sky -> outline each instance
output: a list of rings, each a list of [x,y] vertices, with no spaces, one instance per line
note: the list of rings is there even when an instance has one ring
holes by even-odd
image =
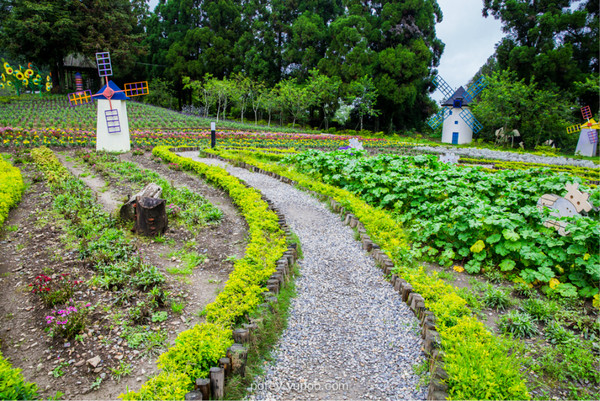
[[[486,18],[482,17],[483,0],[437,0],[442,10],[444,20],[436,26],[437,37],[446,44],[438,69],[439,75],[454,89],[466,85],[480,68],[495,51],[495,45],[502,39],[501,22],[491,17]],[[432,94],[432,98],[437,101],[441,100],[442,96],[438,90]],[[149,0],[152,11],[159,0]]]
[[[495,46],[504,36],[501,30],[501,22],[491,17],[486,18],[482,17],[483,0],[437,0],[443,14],[443,19],[441,23],[436,25],[436,36],[446,44],[438,69],[438,74],[454,89],[466,85],[495,51]],[[431,97],[437,101],[441,100],[442,96],[440,92],[436,90]]]

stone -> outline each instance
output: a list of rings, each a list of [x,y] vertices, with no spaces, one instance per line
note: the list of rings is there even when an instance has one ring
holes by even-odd
[[[87,360],[86,362],[91,365],[91,366],[95,368],[100,364],[101,360],[100,356],[96,356]]]

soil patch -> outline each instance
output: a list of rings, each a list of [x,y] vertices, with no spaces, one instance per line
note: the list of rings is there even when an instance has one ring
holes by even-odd
[[[127,313],[130,307],[114,304],[118,294],[89,284],[96,271],[79,258],[79,253],[64,243],[65,232],[60,221],[53,221],[52,196],[33,164],[20,165],[24,179],[29,185],[18,207],[11,211],[0,235],[0,318],[3,322],[0,337],[2,354],[17,368],[21,368],[26,379],[37,383],[43,398],[53,397],[57,391],[64,393],[63,399],[115,399],[127,388],[137,390],[156,370],[156,357],[162,346],[148,350],[131,347],[124,338],[123,328],[110,319],[117,312]],[[204,195],[224,212],[220,223],[204,227],[193,233],[182,227],[172,226],[161,241],[144,238],[135,238],[136,244],[144,260],[158,267],[167,277],[166,287],[173,299],[185,306],[181,314],[174,313],[168,306],[164,306],[169,318],[162,322],[147,322],[147,331],[166,333],[165,347],[172,343],[178,333],[202,320],[199,314],[208,303],[212,302],[227,280],[235,258],[243,256],[246,243],[247,225],[224,192],[207,185],[200,179],[178,171],[173,171],[148,159],[148,155],[133,157],[124,154],[121,159],[132,161],[165,175],[176,186],[185,186]],[[47,309],[28,286],[40,274],[55,275],[67,272],[72,279],[83,280],[87,283],[73,297],[88,301],[96,306],[85,333],[77,340],[67,342],[49,337],[45,330]],[[112,179],[105,180],[83,163],[73,162],[74,152],[59,154],[61,161],[99,195],[98,200],[109,210],[116,210],[129,191],[137,192],[133,185],[118,185]],[[208,256],[208,260],[187,276],[172,275],[166,272],[167,267],[176,267],[182,263],[178,256],[168,256],[193,239],[197,245],[194,250]],[[130,365],[131,373],[118,381],[114,370],[123,365]],[[100,362],[95,368],[87,361],[99,356]]]

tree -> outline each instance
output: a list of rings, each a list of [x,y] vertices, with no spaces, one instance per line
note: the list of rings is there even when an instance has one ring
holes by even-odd
[[[507,35],[497,47],[496,56],[500,70],[510,69],[516,73],[518,77],[529,81],[533,79],[548,90],[572,92],[575,82],[582,82],[591,74],[598,74],[598,0],[589,0],[584,2],[572,0],[484,0],[483,16],[491,16],[502,21],[504,31]],[[578,3],[582,3],[577,9],[573,8]]]
[[[240,116],[242,125],[244,122],[244,113],[251,95],[252,85],[252,81],[241,73],[238,73],[233,76],[231,83],[231,95],[232,99],[240,110]]]
[[[312,69],[310,72],[310,78],[307,84],[310,89],[314,94],[315,98],[315,106],[321,107],[320,108],[325,129],[326,131],[329,127],[329,122],[330,116],[334,113],[337,108],[341,83],[341,81],[338,76],[330,77],[322,74],[316,69]]]
[[[304,122],[307,117],[307,110],[311,107],[315,100],[315,95],[306,85],[298,85],[295,78],[290,78],[282,81],[277,85],[281,101],[283,106],[290,114],[293,118],[292,126],[295,127],[295,121]]]
[[[565,127],[569,125],[571,110],[574,105],[553,92],[538,88],[535,82],[526,83],[525,79],[518,79],[517,73],[505,70],[500,72],[496,72],[487,78],[488,86],[481,94],[478,102],[473,105],[473,112],[478,120],[484,124],[484,137],[490,140],[494,139],[493,132],[499,128],[503,128],[507,132],[517,129],[526,148],[533,149],[548,139],[552,139],[564,148],[573,146],[574,137],[566,137]]]
[[[23,57],[40,66],[48,65],[51,69],[55,87],[59,87],[63,77],[63,59],[71,53],[81,53],[93,59],[96,51],[110,51],[114,63],[119,65],[120,71],[123,75],[130,71],[136,58],[144,51],[139,44],[142,35],[137,28],[138,16],[134,12],[132,5],[128,0],[116,0],[109,3],[102,0],[62,0],[56,1],[42,0],[38,1],[22,0],[15,0],[9,3],[5,0],[0,9],[8,7],[9,13],[3,17],[3,23],[0,29],[0,47],[4,48],[13,57]],[[134,5],[139,13],[139,1],[135,0]]]
[[[358,114],[360,123],[360,130],[363,131],[363,120],[364,116],[375,116],[379,114],[379,111],[375,110],[374,107],[377,97],[377,91],[371,77],[365,75],[358,80],[351,83],[350,88],[350,92],[353,96],[352,105]]]
[[[258,119],[258,112],[260,109],[265,107],[265,100],[268,95],[268,93],[263,82],[251,81],[250,91],[249,94],[251,106],[253,110],[255,119],[255,125],[257,125]],[[270,114],[269,116],[269,123],[270,121]]]

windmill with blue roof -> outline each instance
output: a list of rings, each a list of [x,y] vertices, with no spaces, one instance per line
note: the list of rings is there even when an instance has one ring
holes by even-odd
[[[479,132],[482,128],[482,124],[477,120],[469,109],[469,105],[473,102],[474,98],[486,87],[487,83],[483,76],[465,90],[462,86],[454,91],[452,89],[442,77],[436,76],[432,83],[440,90],[444,97],[441,103],[442,108],[439,112],[428,119],[427,123],[432,129],[436,129],[439,125],[443,123],[442,134],[442,143],[465,144],[471,143],[473,135]]]
[[[96,94],[92,95],[90,90],[76,92],[68,94],[70,106],[75,106],[86,104],[98,98],[96,150],[122,152],[130,151],[130,137],[126,105],[124,101],[132,97],[149,94],[148,81],[130,83],[126,83],[123,91],[108,77],[113,75],[110,54],[106,52],[96,53],[97,68],[101,78],[105,78],[106,83]]]

